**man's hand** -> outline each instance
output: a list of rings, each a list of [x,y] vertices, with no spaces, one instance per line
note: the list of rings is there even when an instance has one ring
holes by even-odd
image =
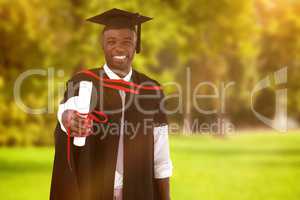
[[[67,110],[63,112],[62,117],[62,122],[65,128],[70,128],[71,136],[74,137],[86,137],[92,134],[92,129],[93,121],[85,116],[84,115],[80,115],[77,111],[73,110]]]

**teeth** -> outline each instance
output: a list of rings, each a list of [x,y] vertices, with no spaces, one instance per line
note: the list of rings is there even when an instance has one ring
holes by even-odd
[[[125,56],[113,56],[114,58],[119,59],[125,59],[127,57]]]

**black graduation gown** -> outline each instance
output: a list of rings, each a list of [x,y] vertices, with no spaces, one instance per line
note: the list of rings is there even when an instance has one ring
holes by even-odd
[[[114,126],[94,122],[94,132],[98,134],[87,137],[85,146],[81,147],[77,147],[73,145],[73,140],[71,137],[70,153],[70,161],[72,169],[69,168],[67,157],[67,134],[61,130],[59,122],[55,130],[55,154],[52,177],[50,200],[113,200],[114,180],[116,167],[118,143],[119,143],[119,132],[115,125],[120,126],[121,112],[111,113],[110,111],[121,107],[121,100],[118,89],[110,87],[110,85],[125,87],[129,90],[134,90],[138,88],[131,86],[116,82],[111,82],[104,87],[105,83],[92,76],[82,73],[78,73],[68,82],[66,91],[63,102],[69,98],[78,95],[78,87],[74,86],[83,80],[88,80],[93,82],[94,87],[92,91],[91,110],[98,110],[106,112],[110,121]],[[167,123],[166,115],[162,111],[159,105],[163,97],[163,92],[159,90],[138,89],[140,94],[126,93],[126,100],[127,106],[125,110],[125,124],[131,124],[124,129],[124,155],[123,200],[158,200],[157,186],[154,180],[154,148],[153,127]],[[141,85],[159,87],[157,82],[134,70],[133,71],[131,82]],[[100,77],[108,79],[102,68],[87,70]],[[155,110],[158,112],[152,113],[146,113],[140,109],[149,110]],[[142,98],[144,94],[156,95],[152,98]]]

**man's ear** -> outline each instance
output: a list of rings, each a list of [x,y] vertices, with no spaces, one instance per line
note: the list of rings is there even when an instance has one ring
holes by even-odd
[[[103,37],[101,37],[100,42],[100,44],[103,51],[104,49],[104,42]]]
[[[104,49],[104,31],[102,31],[100,35],[98,36],[100,36],[99,39],[100,44],[102,49]]]

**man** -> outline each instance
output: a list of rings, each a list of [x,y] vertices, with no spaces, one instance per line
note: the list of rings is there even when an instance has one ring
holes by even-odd
[[[163,111],[163,93],[158,83],[145,75],[136,71],[131,67],[135,52],[139,53],[140,47],[141,24],[151,19],[141,15],[117,9],[112,9],[87,20],[105,25],[102,36],[102,47],[104,52],[106,63],[102,68],[88,70],[75,74],[68,82],[63,102],[59,105],[58,116],[59,121],[55,133],[55,153],[50,200],[113,200],[170,200],[169,179],[172,173],[172,166],[169,153],[167,117]],[[83,106],[88,107],[84,112]]]

